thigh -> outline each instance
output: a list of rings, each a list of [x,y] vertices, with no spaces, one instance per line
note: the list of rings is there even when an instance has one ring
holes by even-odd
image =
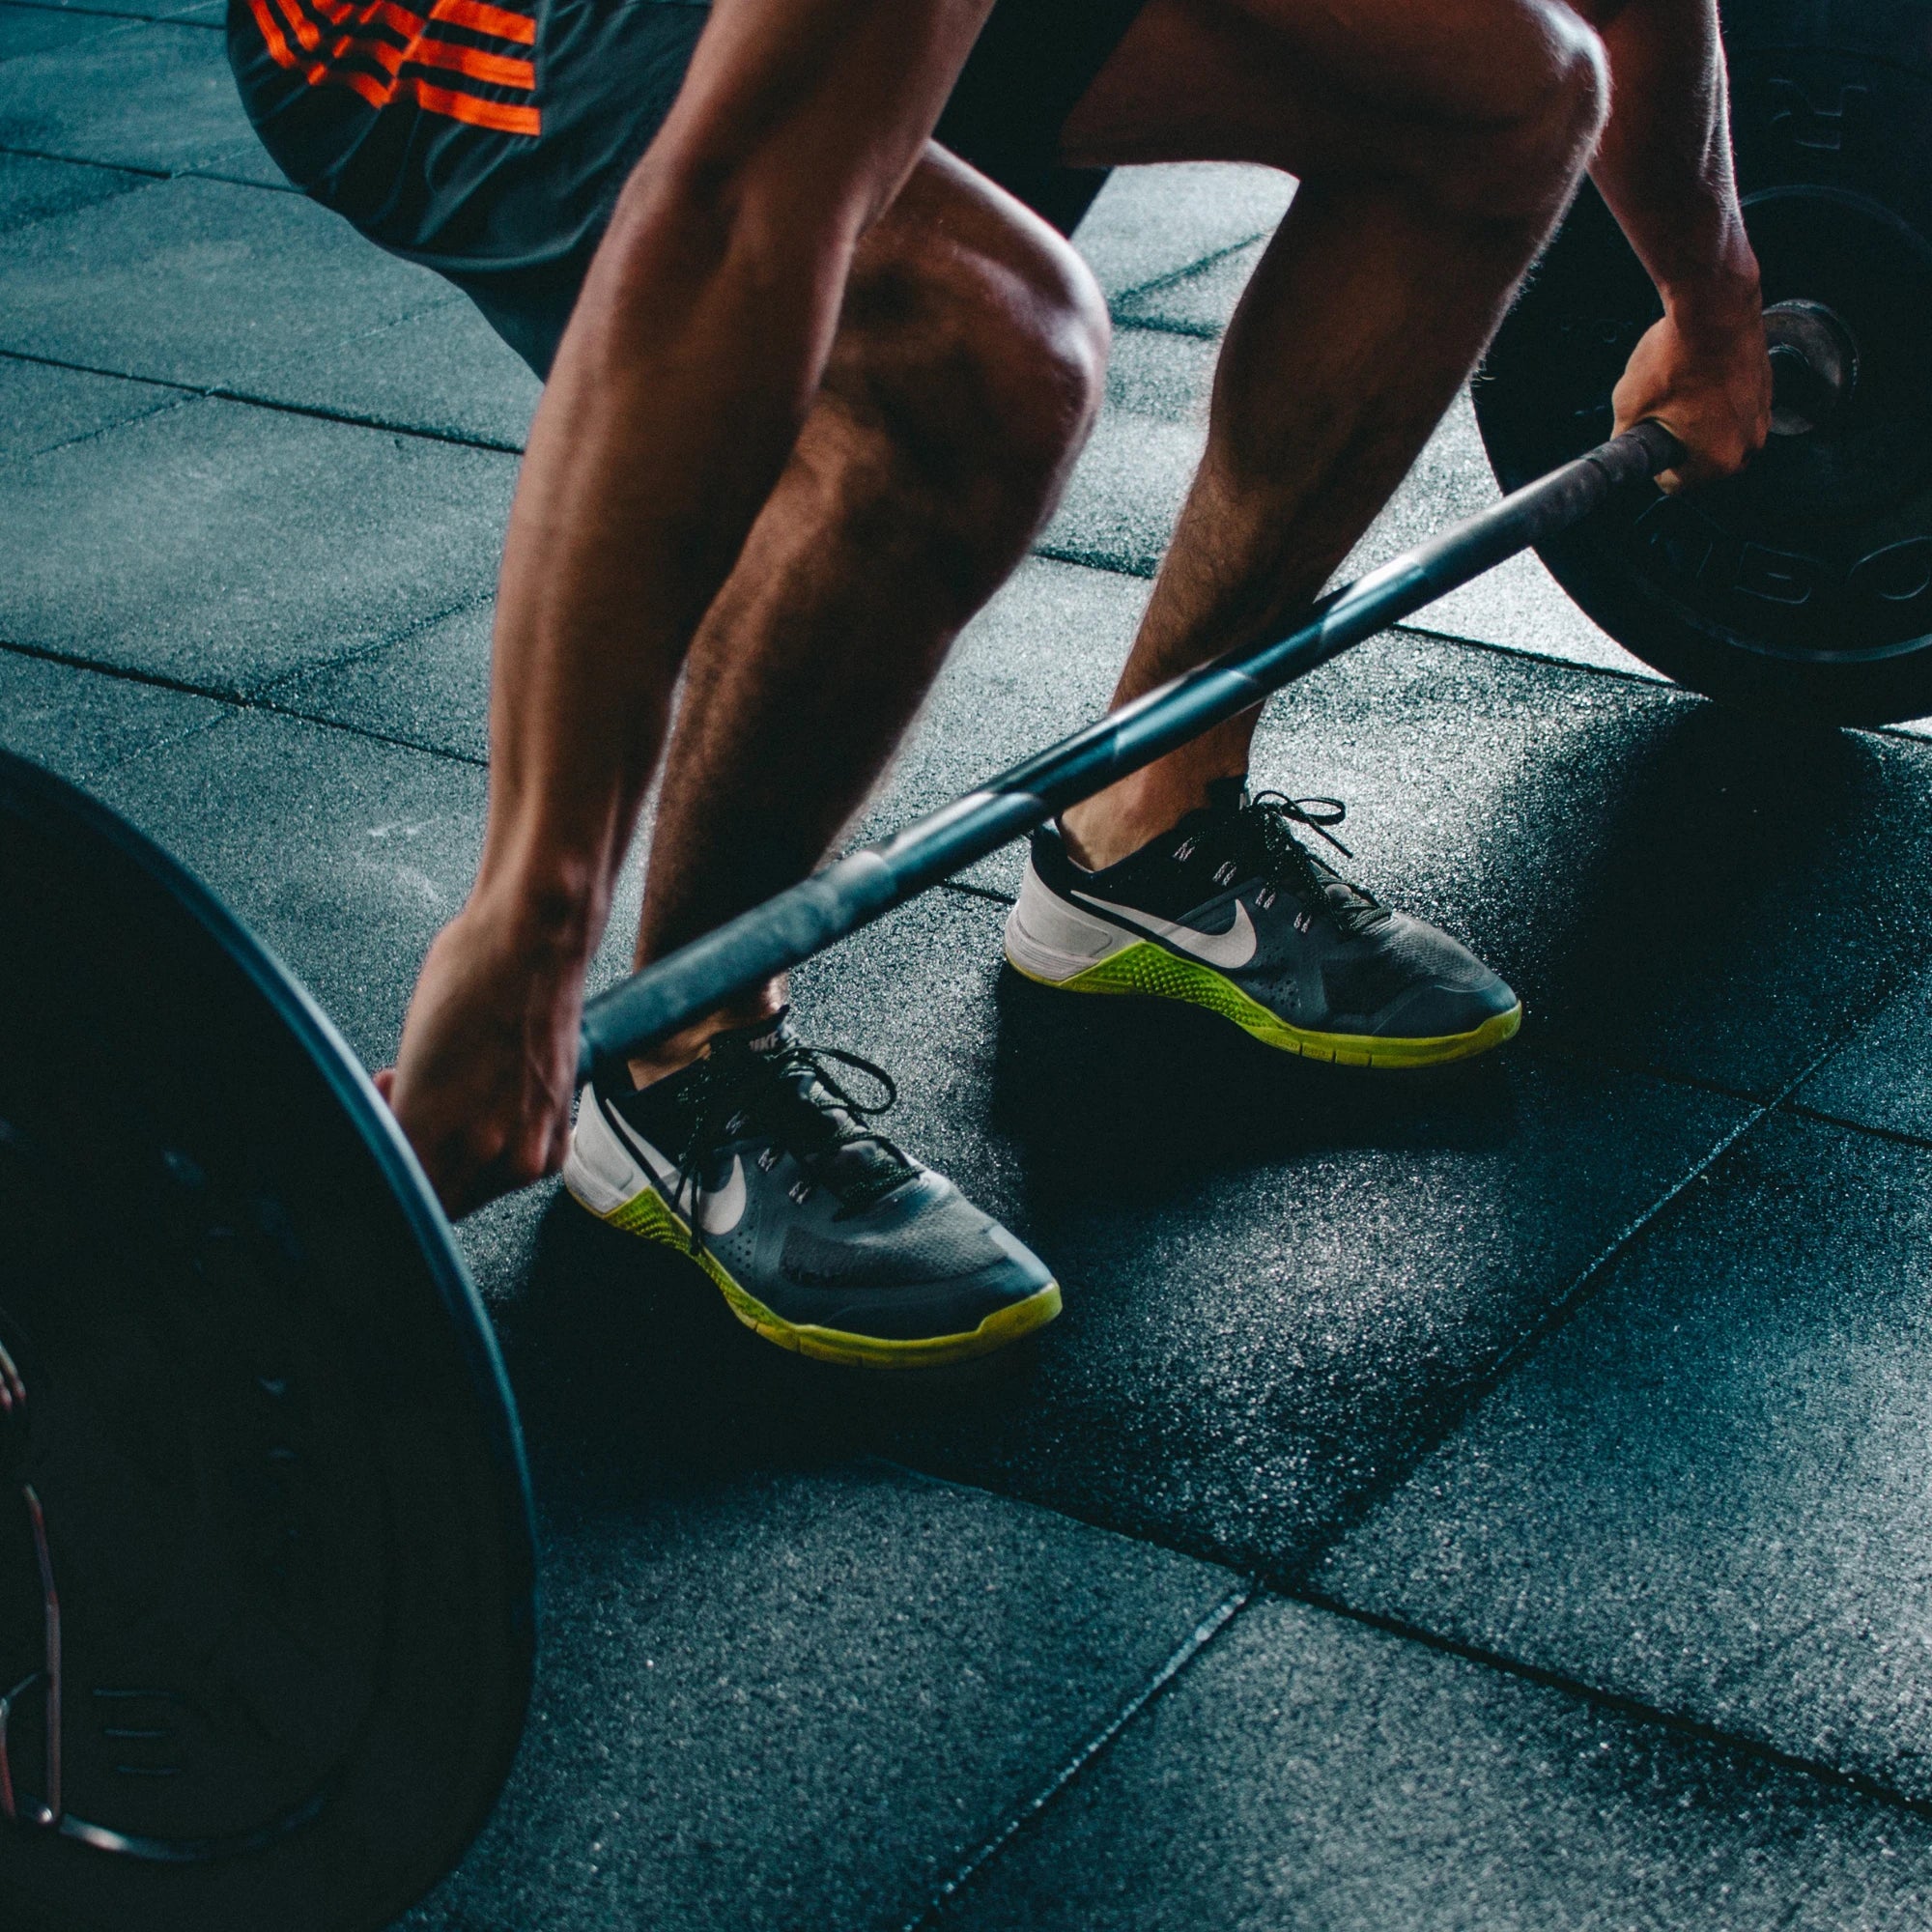
[[[1099,165],[1200,159],[1262,162],[1299,175],[1406,176],[1440,164],[1445,145],[1468,130],[1505,122],[1517,111],[1526,55],[1575,18],[1561,0],[1149,0],[1061,130],[1063,157],[1074,165]]]

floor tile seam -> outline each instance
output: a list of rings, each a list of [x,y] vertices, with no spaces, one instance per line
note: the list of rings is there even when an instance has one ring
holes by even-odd
[[[1884,1779],[1780,1747],[1767,1739],[1595,1683],[1589,1679],[1437,1631],[1390,1613],[1368,1609],[1302,1582],[1262,1577],[1257,1601],[1278,1598],[1523,1682],[1560,1692],[1630,1719],[1743,1755],[1754,1761],[1859,1794],[1919,1818],[1932,1819],[1932,1799],[1916,1797]]]
[[[396,435],[448,446],[473,448],[489,453],[522,457],[523,445],[497,440],[428,429],[399,421],[270,397],[221,384],[199,384],[152,374],[141,374],[0,345],[0,357],[77,373],[173,389],[193,400],[213,400],[384,434]]]
[[[1226,331],[1221,324],[1197,323],[1169,318],[1122,315],[1110,312],[1110,322],[1116,331],[1130,330],[1208,342],[1218,341]]]
[[[495,602],[497,591],[494,582],[487,589],[462,597],[376,639],[352,645],[334,655],[315,660],[278,673],[249,693],[251,698],[270,703],[277,703],[276,693],[292,685],[331,675],[395,651],[452,619],[478,611]]]
[[[1147,567],[1120,562],[1117,553],[1084,549],[1060,543],[1042,542],[1035,545],[1031,553],[1035,557],[1145,582],[1157,576],[1158,562]]]
[[[232,724],[240,707],[224,705],[219,715],[204,719],[133,747],[79,775],[75,781],[83,790],[92,792],[102,781],[135,763],[178,749],[189,741]]]
[[[1504,1384],[1590,1305],[1618,1263],[1690,1203],[1695,1184],[1777,1113],[1793,1094],[1864,1025],[1883,1001],[1883,996],[1832,1035],[1767,1100],[1745,1105],[1745,1114],[1672,1183],[1632,1218],[1582,1266],[1568,1288],[1487,1367],[1467,1379],[1434,1428],[1421,1436],[1399,1469],[1391,1470],[1350,1499],[1283,1578],[1264,1573],[1271,1585],[1298,1590],[1343,1540],[1360,1532],[1434,1455],[1463,1430]]]
[[[80,155],[20,147],[0,141],[0,154],[66,165],[137,176],[156,184],[185,179],[215,179],[227,184],[277,194],[300,194],[299,190],[287,184],[269,184],[256,180],[221,175],[191,167],[165,169],[143,166],[133,162],[105,160]],[[22,224],[23,228],[39,224],[31,222]]]
[[[1779,1110],[1788,1117],[1827,1125],[1872,1139],[1923,1151],[1932,1152],[1932,1136],[1876,1124],[1792,1100]]]
[[[1702,703],[1719,702],[1657,671],[1630,669],[1581,661],[1505,642],[1433,630],[1425,625],[1403,623],[1391,625],[1383,635],[1398,635],[1549,667],[1594,678],[1620,680],[1648,690],[1661,691]],[[1885,737],[1920,748],[1932,741],[1932,734],[1905,728],[1910,720],[1890,724],[1844,725],[1829,728]]]
[[[167,178],[175,180],[207,181],[265,192],[307,198],[303,190],[287,182],[273,183],[247,176],[226,173],[213,166],[190,166],[176,171]]]
[[[28,452],[21,460],[30,461],[103,439],[118,431],[191,406],[199,397],[192,392],[172,391],[161,400],[132,413],[58,440],[46,445]]]
[[[189,696],[237,708],[245,707],[246,697],[232,688],[211,687],[158,672],[54,647],[0,637],[0,652],[123,681]]]
[[[1776,1094],[1785,1091],[1781,1086],[1769,1092],[1741,1087],[1709,1075],[1673,1068],[1662,1063],[1631,1058],[1613,1051],[1600,1050],[1542,1032],[1522,1042],[1524,1048],[1562,1063],[1626,1078],[1654,1081],[1687,1092],[1697,1093],[1754,1108],[1773,1105]]]
[[[369,743],[379,744],[477,770],[488,770],[488,756],[415,738],[402,732],[388,731],[284,703],[256,698],[238,700],[238,708],[300,723]]]
[[[1034,1796],[1016,1808],[937,1889],[921,1911],[906,1922],[903,1932],[935,1932],[982,1874],[1041,1819],[1140,1717],[1150,1710],[1257,1599],[1259,1585],[1252,1579],[1243,1579],[1222,1597],[1144,1684],[1100,1729],[1094,1733]]]
[[[1110,299],[1110,304],[1165,291],[1206,272],[1234,255],[1274,234],[1277,224],[1271,224],[1190,260],[1183,265],[1120,290]]]
[[[1498,656],[1595,678],[1620,681],[1648,690],[1660,690],[1707,702],[1713,701],[1659,673],[1590,663],[1515,644],[1432,629],[1428,625],[1410,622],[1391,625],[1385,634]]]
[[[223,31],[217,23],[189,20],[177,15],[156,15],[100,7],[79,8],[64,4],[59,0],[0,0],[0,6],[22,11],[37,11],[67,17],[121,19],[140,23],[205,27],[214,31]]]
[[[0,144],[0,153],[26,158],[40,159],[66,166],[87,168],[108,173],[133,176],[144,181],[163,183],[175,177],[170,171],[148,168],[126,162],[109,162]],[[46,220],[59,219],[76,211],[65,210],[49,215],[38,217],[10,232],[18,233]],[[71,9],[49,9],[66,14]]]
[[[384,434],[397,435],[446,446],[475,449],[487,453],[522,458],[525,445],[499,439],[431,429],[376,415],[295,402],[237,388],[219,384],[205,392],[212,398],[268,411]]]
[[[0,638],[0,652],[122,681],[193,696],[224,707],[232,714],[258,712],[286,718],[366,741],[380,743],[472,768],[487,768],[488,758],[266,699],[261,695],[212,686],[53,648]],[[143,755],[150,747],[129,756]]]
[[[936,882],[940,887],[951,892],[1009,909],[1015,902],[1016,895],[957,879],[946,879]]]

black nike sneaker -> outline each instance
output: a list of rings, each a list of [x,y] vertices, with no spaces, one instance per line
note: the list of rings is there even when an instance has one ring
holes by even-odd
[[[1338,801],[1247,794],[1243,781],[1230,778],[1210,787],[1210,804],[1115,866],[1090,872],[1077,865],[1051,824],[1035,832],[1022,893],[1006,924],[1005,956],[1027,978],[1070,991],[1143,995],[1184,1001],[1222,1015],[1268,1046],[1339,1064],[1385,1068],[1432,1065],[1478,1055],[1511,1037],[1520,1025],[1521,1006],[1506,982],[1463,946],[1436,928],[1382,905],[1297,839],[1291,826],[1308,827],[1347,855],[1328,828],[1341,822],[1345,810]]]
[[[868,1122],[896,1098],[890,1076],[856,1055],[800,1044],[782,1018],[714,1037],[705,1058],[643,1090],[612,1094],[584,1087],[563,1173],[569,1193],[614,1228],[689,1252],[717,1285],[739,1321],[780,1346],[825,1361],[878,1368],[940,1366],[987,1353],[1042,1325],[1061,1311],[1061,1292],[1046,1267],[1014,1236],[965,1199],[951,1181],[909,1157]],[[879,1082],[887,1097],[878,1107],[860,1104],[839,1084],[831,1063],[856,1067]]]

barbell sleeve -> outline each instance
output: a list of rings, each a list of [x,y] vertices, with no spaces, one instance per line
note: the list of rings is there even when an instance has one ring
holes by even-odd
[[[801,963],[1050,817],[1154,760],[1525,549],[1577,524],[1626,484],[1655,475],[1683,460],[1684,448],[1663,425],[1645,421],[1318,601],[1289,633],[1228,653],[1093,723],[874,844],[861,848],[639,971],[588,1003],[582,1019],[580,1081],[713,1010],[727,999]]]

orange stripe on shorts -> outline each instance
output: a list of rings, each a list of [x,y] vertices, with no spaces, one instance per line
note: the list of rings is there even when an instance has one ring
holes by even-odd
[[[448,70],[490,84],[535,92],[535,71],[532,62],[490,53],[425,37],[409,53],[410,64]]]
[[[508,133],[535,136],[541,133],[541,117],[535,106],[509,106],[462,92],[436,88],[418,79],[412,84],[416,100],[426,111],[446,116],[464,123]]]
[[[475,0],[435,0],[431,13],[431,19],[463,26],[477,32],[527,45],[535,45],[536,24],[533,18]]]
[[[288,44],[278,23],[269,10],[265,0],[248,0],[248,4],[263,37],[268,52],[277,64],[287,69],[298,67],[298,57]]]

